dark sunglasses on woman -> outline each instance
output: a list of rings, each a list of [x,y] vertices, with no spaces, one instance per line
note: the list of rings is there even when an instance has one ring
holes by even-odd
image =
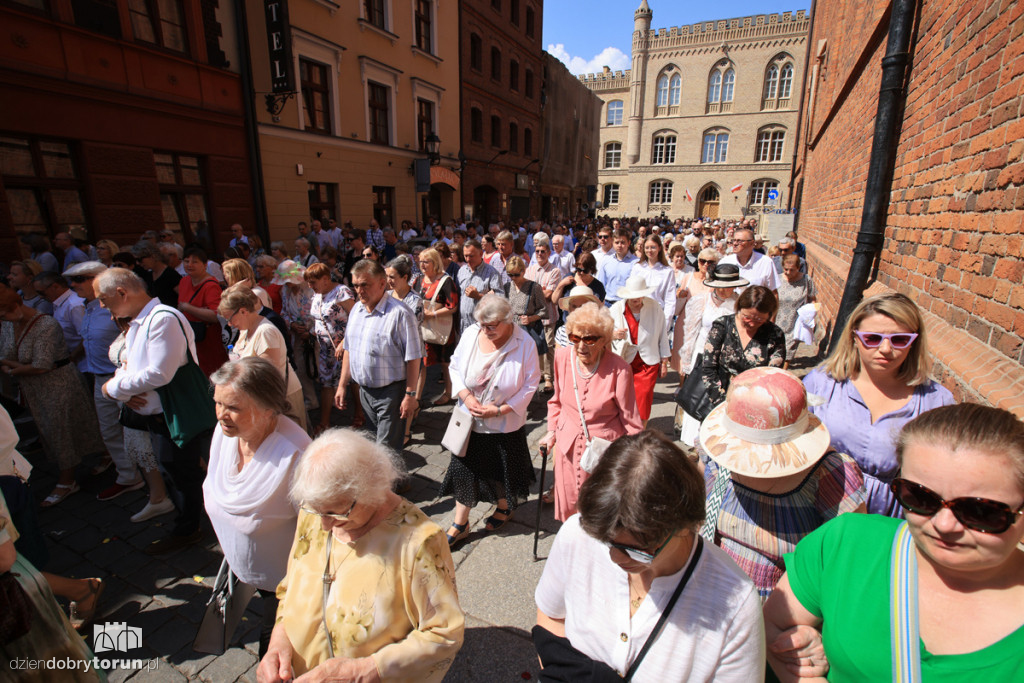
[[[957,520],[967,528],[984,533],[1001,534],[1008,530],[1015,522],[1017,517],[1024,514],[1024,503],[1015,511],[1006,503],[985,498],[967,497],[945,500],[935,492],[922,485],[897,476],[891,483],[890,487],[899,503],[907,512],[932,517],[943,508],[948,508]]]
[[[893,348],[902,350],[910,346],[919,335],[916,333],[888,333],[864,332],[857,330],[853,332],[866,348],[878,348],[884,340],[888,340]]]

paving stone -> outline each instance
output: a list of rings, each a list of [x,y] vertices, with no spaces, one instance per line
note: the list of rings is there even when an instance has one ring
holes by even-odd
[[[162,660],[157,659],[154,666],[145,668],[137,671],[131,679],[132,683],[184,683],[189,679],[167,662]]]
[[[151,561],[138,570],[124,577],[127,582],[145,593],[154,594],[156,590],[165,586],[181,578],[181,572],[159,559],[151,559]]]
[[[459,653],[444,679],[445,683],[464,683],[468,681],[521,681],[525,679],[536,680],[540,669],[529,631],[519,629],[499,628],[471,616],[466,619],[465,639]]]
[[[174,613],[171,618],[153,633],[144,633],[144,644],[167,657],[169,653],[177,653],[187,646],[191,652],[191,646],[196,634],[195,625]]]
[[[220,683],[228,681],[235,681],[256,665],[257,661],[255,656],[243,648],[232,647],[200,671],[199,676],[201,680],[213,683]]]

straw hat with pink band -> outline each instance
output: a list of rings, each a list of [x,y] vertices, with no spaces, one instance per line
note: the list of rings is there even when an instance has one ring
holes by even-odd
[[[779,478],[797,474],[811,467],[830,449],[830,433],[819,419],[808,411],[809,397],[800,379],[790,372],[777,368],[761,367],[745,371],[732,379],[725,401],[713,409],[701,425],[698,442],[710,458],[725,470],[751,478]]]

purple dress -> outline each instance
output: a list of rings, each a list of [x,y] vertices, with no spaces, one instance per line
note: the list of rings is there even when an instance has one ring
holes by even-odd
[[[917,386],[908,403],[899,409],[884,415],[872,424],[871,413],[851,380],[838,382],[820,369],[814,369],[803,380],[808,393],[819,396],[825,400],[825,404],[810,407],[811,412],[821,419],[830,432],[832,448],[852,456],[863,472],[867,498],[867,512],[899,518],[904,514],[888,487],[898,468],[895,452],[896,439],[903,426],[914,417],[934,408],[955,403],[952,394],[943,386],[933,381]]]

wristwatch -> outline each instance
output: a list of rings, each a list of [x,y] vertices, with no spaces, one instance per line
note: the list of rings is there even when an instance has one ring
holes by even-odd
[[[417,393],[416,390],[406,390],[405,393],[408,397],[409,396],[415,397]]]

